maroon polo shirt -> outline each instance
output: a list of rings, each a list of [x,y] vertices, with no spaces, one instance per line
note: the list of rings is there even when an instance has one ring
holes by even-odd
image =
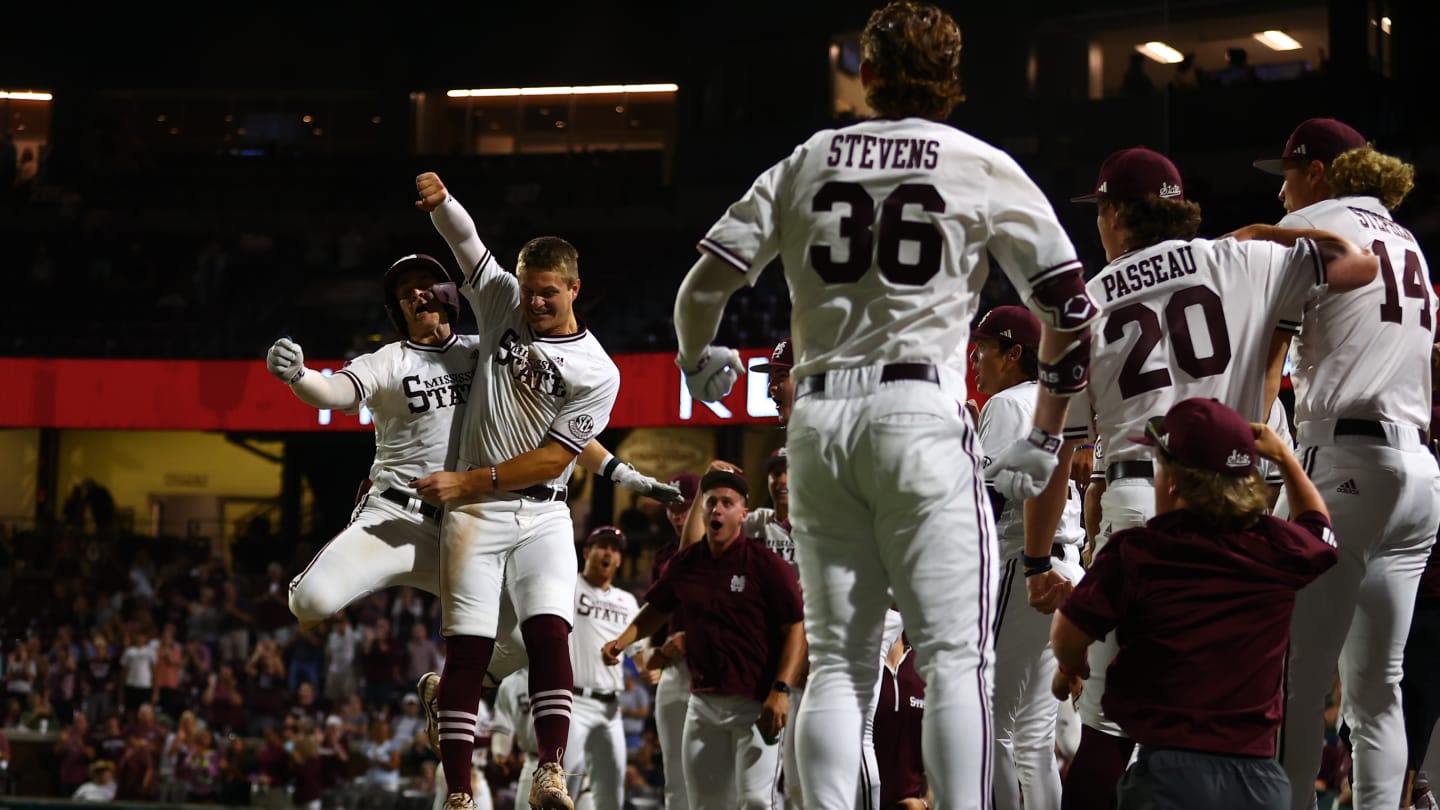
[[[884,808],[896,807],[903,799],[923,797],[927,791],[922,756],[922,723],[924,711],[926,683],[915,669],[913,648],[907,650],[895,672],[882,667],[880,695],[873,724],[874,747],[877,759],[881,790],[879,807]]]
[[[668,613],[680,608],[685,616],[687,661],[692,675],[691,692],[741,696],[761,700],[771,691],[783,646],[781,627],[801,621],[803,612],[798,583],[790,566],[761,542],[741,535],[717,558],[711,553],[708,541],[700,541],[674,555],[660,577],[646,593],[645,601]]]
[[[1296,592],[1338,562],[1328,520],[1318,512],[1305,512],[1292,523],[1266,515],[1248,531],[1217,534],[1188,509],[1159,515],[1141,527],[1114,534],[1060,611],[1080,629],[1098,640],[1114,629],[1120,650],[1107,671],[1103,710],[1139,744],[1235,755],[1274,757],[1283,704],[1281,686]]]

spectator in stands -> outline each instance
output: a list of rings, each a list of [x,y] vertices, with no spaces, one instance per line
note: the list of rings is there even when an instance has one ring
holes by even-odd
[[[83,712],[75,711],[72,715],[72,724],[62,732],[60,740],[54,745],[58,755],[57,772],[61,796],[71,795],[88,778],[90,766],[95,757],[95,747],[89,737],[89,720]]]
[[[150,700],[154,690],[154,668],[157,656],[155,648],[149,644],[150,638],[147,630],[142,627],[125,634],[125,648],[120,660],[120,667],[123,672],[124,694],[124,707],[127,712],[136,710],[140,704]]]
[[[177,766],[187,753],[197,721],[196,713],[187,710],[180,714],[174,731],[168,734],[159,754],[157,765],[157,772],[159,783],[159,800],[163,803],[179,803],[185,800],[188,786],[177,778]]]
[[[311,628],[297,627],[288,644],[288,689],[294,692],[302,681],[317,687],[321,682],[323,663],[324,634],[318,627]]]
[[[158,798],[158,781],[156,775],[156,750],[149,740],[142,736],[132,735],[127,738],[125,749],[116,767],[116,779],[118,786],[117,798],[129,801],[153,801]]]
[[[63,639],[57,635],[56,645],[52,649],[52,659],[49,665],[46,679],[47,691],[56,716],[62,718],[70,717],[77,704],[78,665],[70,644],[62,643]]]
[[[402,699],[400,713],[395,719],[393,725],[393,731],[395,738],[403,741],[408,740],[418,732],[426,730],[426,717],[420,713],[420,700],[415,692],[407,692]]]
[[[391,634],[390,620],[382,617],[377,620],[373,628],[365,628],[362,661],[365,682],[365,702],[372,706],[385,706],[391,703],[396,687],[400,683],[399,652],[398,642]]]
[[[242,665],[245,659],[231,661],[226,658],[223,650],[219,650],[218,640],[221,621],[221,614],[217,602],[216,589],[207,585],[200,585],[198,592],[198,599],[189,604],[186,622],[186,638],[203,644],[213,655],[218,649],[221,654],[219,660]]]
[[[126,742],[121,723],[121,718],[118,712],[109,715],[104,719],[102,729],[95,737],[96,757],[113,763],[118,761],[123,754]]]
[[[220,615],[218,625],[218,645],[220,661],[244,661],[248,659],[251,628],[254,620],[248,609],[248,604],[241,601],[238,588],[233,580],[228,580],[221,585]]]
[[[206,688],[202,696],[202,703],[205,707],[209,726],[227,732],[244,730],[246,726],[244,705],[245,697],[237,680],[233,666],[229,664],[222,664],[218,673],[211,673],[208,679]]]
[[[102,760],[91,765],[89,769],[89,779],[75,790],[71,798],[82,801],[108,802],[114,800],[117,794],[118,786],[115,780],[115,767],[109,760]]]
[[[318,727],[325,721],[329,707],[327,703],[320,700],[316,688],[307,681],[302,681],[295,691],[295,695],[287,712],[287,716],[307,720],[313,727]]]
[[[258,760],[254,752],[249,749],[244,738],[233,734],[227,736],[225,754],[222,765],[218,802],[225,805],[247,805],[251,803],[252,795],[251,774],[255,772],[258,766]]]
[[[325,651],[326,668],[323,695],[334,705],[338,706],[357,693],[358,681],[356,668],[360,637],[351,623],[347,611],[343,610],[328,622],[330,629],[326,638]]]
[[[394,795],[398,793],[400,785],[400,764],[404,742],[393,734],[390,722],[382,716],[372,721],[365,750],[367,769],[362,781],[368,787],[381,790],[388,794],[386,802],[377,802],[377,805],[383,807],[393,803]]]
[[[296,810],[321,810],[321,802],[325,787],[325,773],[320,754],[320,744],[311,736],[306,735],[293,740],[292,760],[289,771],[293,792],[291,799]]]
[[[413,588],[406,586],[399,589],[390,610],[390,619],[396,638],[411,638],[414,624],[426,624],[426,612],[424,602],[417,591]],[[439,670],[425,669],[409,681],[415,681],[426,672]]]
[[[82,674],[82,694],[86,712],[92,722],[99,723],[115,709],[116,680],[119,671],[117,653],[110,645],[108,636],[103,631],[96,631],[84,648],[84,658]]]
[[[431,636],[426,622],[418,619],[411,624],[410,637],[406,647],[408,666],[405,675],[405,683],[417,682],[428,672],[438,672],[443,669],[444,659],[436,642]]]
[[[21,717],[20,725],[29,730],[41,733],[47,733],[53,726],[58,732],[59,724],[44,690],[38,690],[30,694],[28,707]]]
[[[6,658],[5,667],[5,681],[7,693],[11,696],[20,698],[23,706],[39,680],[38,662],[30,657],[28,645],[22,640],[18,640]]]
[[[266,727],[277,722],[285,710],[286,696],[286,672],[278,641],[263,637],[257,640],[255,649],[246,665],[246,708],[249,720],[247,733],[253,736],[260,736]]]
[[[274,804],[283,805],[288,804],[283,787],[289,782],[292,758],[286,748],[286,744],[280,727],[273,727],[265,731],[263,744],[256,754],[256,768],[257,780],[260,790],[257,796],[257,804],[268,808]]]
[[[153,704],[147,702],[138,705],[134,722],[125,731],[127,737],[139,736],[150,743],[157,752],[168,737],[167,731],[156,723]]]
[[[156,656],[153,675],[154,685],[151,702],[159,706],[168,717],[175,719],[183,709],[183,695],[180,688],[185,656],[184,646],[176,639],[176,625],[171,622],[165,622],[159,639],[154,642]]]
[[[216,748],[214,734],[211,728],[203,723],[197,723],[191,746],[177,767],[177,775],[187,783],[187,803],[203,803],[213,801],[218,792],[221,763],[221,754]]]
[[[253,600],[253,611],[257,640],[267,638],[283,645],[288,641],[296,626],[288,605],[288,582],[285,576],[284,566],[278,561],[272,561],[267,567],[268,582]]]

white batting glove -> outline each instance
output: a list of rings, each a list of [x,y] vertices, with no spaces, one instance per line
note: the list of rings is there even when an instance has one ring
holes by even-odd
[[[653,498],[663,503],[679,503],[683,501],[679,488],[659,481],[652,477],[640,473],[627,463],[620,463],[611,474],[611,479],[626,489],[640,495]]]
[[[733,349],[721,346],[707,346],[693,367],[687,368],[681,357],[677,356],[676,363],[684,373],[687,386],[693,398],[703,401],[718,401],[727,395],[740,375],[746,372],[740,353]]]
[[[287,338],[281,338],[272,345],[267,354],[267,367],[271,373],[283,382],[294,385],[305,373],[303,350],[298,344]]]
[[[1057,464],[1057,453],[1060,446],[1060,438],[1038,428],[1033,428],[1029,437],[1017,440],[1002,450],[985,465],[983,472],[984,477],[999,494],[1009,500],[1023,500],[1037,496],[1046,486]]]

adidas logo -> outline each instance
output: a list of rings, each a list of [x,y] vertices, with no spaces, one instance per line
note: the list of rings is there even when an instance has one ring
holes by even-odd
[[[1097,189],[1097,193],[1103,193],[1108,192],[1108,181],[1103,181]]]
[[[1000,335],[1008,339],[1012,338],[1011,330],[1007,329],[1000,332]]]
[[[1249,454],[1236,450],[1232,450],[1225,462],[1227,467],[1237,468],[1250,466],[1251,462],[1251,458]]]
[[[1159,198],[1170,198],[1180,196],[1182,192],[1179,186],[1175,184],[1171,184],[1167,182],[1162,182],[1158,194]]]
[[[1305,144],[1300,144],[1295,147],[1293,154],[1298,155],[1307,155],[1307,149]]]
[[[1353,478],[1347,480],[1336,488],[1336,492],[1342,494],[1359,495],[1359,490]]]

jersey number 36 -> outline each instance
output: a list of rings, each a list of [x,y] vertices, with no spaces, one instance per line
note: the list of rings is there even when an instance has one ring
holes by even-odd
[[[929,282],[940,269],[944,240],[939,228],[932,222],[905,220],[903,215],[906,205],[916,205],[926,212],[944,213],[946,204],[934,186],[929,184],[901,184],[880,202],[879,224],[876,229],[876,203],[861,183],[830,181],[823,185],[812,201],[812,212],[831,211],[838,203],[847,206],[850,213],[839,220],[839,235],[849,243],[844,261],[836,260],[832,245],[811,245],[809,249],[811,263],[824,281],[830,285],[858,282],[871,267],[872,254],[882,276],[891,283],[909,286],[922,286]],[[918,253],[913,264],[901,260],[901,245],[905,240],[918,244]]]

